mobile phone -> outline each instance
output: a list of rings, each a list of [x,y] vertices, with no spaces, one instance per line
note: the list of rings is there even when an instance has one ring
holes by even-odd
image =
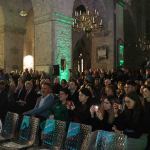
[[[94,107],[95,111],[98,111],[98,107],[99,108],[96,104]]]

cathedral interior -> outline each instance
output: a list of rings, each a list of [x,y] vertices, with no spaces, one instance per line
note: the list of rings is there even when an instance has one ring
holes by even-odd
[[[11,150],[17,149],[28,150],[96,150],[150,150],[150,0],[0,0],[0,150],[4,149]]]
[[[139,69],[144,59],[150,55],[150,23],[149,10],[150,2],[147,0],[138,0],[138,2],[133,0],[56,0],[0,0],[0,68],[2,68],[7,72],[14,70],[23,70],[26,68],[31,68],[34,70],[50,72],[53,67],[60,70],[60,75],[64,78],[68,79],[70,70],[76,70],[81,71],[92,68],[103,68],[108,70],[120,67],[134,68]],[[81,17],[88,17],[89,18],[81,20]]]

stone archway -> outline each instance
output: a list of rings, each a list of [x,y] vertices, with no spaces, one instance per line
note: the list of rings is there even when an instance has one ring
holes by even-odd
[[[91,68],[91,51],[90,47],[91,49],[90,39],[87,39],[84,35],[82,38],[78,40],[73,50],[73,54],[72,58],[73,62],[73,67],[74,69],[79,71],[80,72],[87,69]]]
[[[91,0],[92,1],[84,0],[75,0],[74,3],[72,16],[74,17],[74,13],[77,8],[81,5],[82,5],[87,9],[90,11],[94,11],[95,9],[99,10],[100,17],[103,19],[103,32],[99,32],[99,31],[95,34],[90,39],[86,39],[84,40],[87,45],[90,46],[86,49],[89,55],[88,60],[89,63],[90,61],[90,66],[87,66],[90,68],[83,68],[86,69],[93,68],[97,68],[101,67],[105,69],[109,68],[113,68],[114,64],[114,38],[114,15],[113,17],[114,13],[113,7],[114,9],[114,4],[112,0],[108,5],[107,1],[101,0],[95,0],[97,1]],[[107,59],[101,59],[99,62],[97,59],[97,48],[105,45],[107,45],[109,48],[108,55]],[[77,51],[77,47],[76,47],[79,40],[85,38],[84,33],[82,32],[78,32],[80,33],[73,32],[72,39],[73,55],[74,55],[75,51]],[[72,56],[74,62],[76,60],[75,59],[74,56],[73,57]],[[75,66],[77,66],[76,63]],[[73,61],[73,65],[74,63]],[[85,67],[87,67],[86,65]]]
[[[73,50],[73,54],[72,58],[73,64],[73,68],[78,69],[79,72],[80,70],[80,72],[86,69],[92,68],[91,67],[91,59],[90,50],[89,43],[91,42],[87,42],[90,40],[85,37],[82,37],[82,38],[78,40]]]
[[[72,58],[73,70],[79,70],[77,71],[81,72],[86,69],[90,69],[91,67],[91,59],[92,47],[91,43],[92,39],[88,37],[82,32],[73,32],[72,30]],[[76,10],[83,11],[81,12],[86,11],[86,9],[89,3],[85,2],[87,1],[81,0],[75,0],[74,3],[73,9],[73,13],[72,15],[74,18],[74,11]]]

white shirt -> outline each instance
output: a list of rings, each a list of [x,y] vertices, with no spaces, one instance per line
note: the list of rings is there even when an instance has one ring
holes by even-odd
[[[44,103],[46,99],[50,94],[46,95],[48,96],[43,97],[42,96],[38,107],[39,109],[42,105],[43,106]]]

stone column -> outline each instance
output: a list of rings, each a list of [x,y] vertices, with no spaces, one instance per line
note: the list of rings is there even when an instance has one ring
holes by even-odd
[[[5,36],[4,41],[5,39],[4,47],[5,51],[4,49],[4,67],[7,72],[9,72],[13,70],[22,70],[23,62],[23,43],[24,39],[25,29],[21,27],[16,27],[8,25],[6,27],[6,24],[4,28]]]
[[[13,70],[22,70],[22,68],[23,60],[22,62],[23,56],[23,41],[25,30],[23,27],[24,26],[19,25],[22,24],[19,22],[21,19],[19,21],[18,17],[16,20],[14,18],[12,22],[7,21],[2,23],[1,22],[0,29],[0,68],[6,69],[4,70],[7,72],[9,72]],[[17,23],[17,19],[18,20],[18,24],[13,23],[16,21]],[[7,16],[8,14],[9,16],[8,12],[5,12]],[[10,18],[12,17],[11,15]],[[0,21],[2,22],[2,20]]]
[[[47,14],[46,16],[35,18],[35,56],[34,54],[35,62],[35,70],[50,72],[51,70],[50,68],[54,65],[59,65],[60,73],[60,79],[64,78],[65,79],[69,80],[69,69],[71,69],[71,57],[72,37],[72,32],[71,28],[72,18],[62,15],[64,14],[56,13],[50,13],[52,14]],[[62,68],[62,64],[63,62],[63,67],[65,68]]]
[[[0,1],[0,67],[4,68],[6,72],[9,72],[13,70],[22,70],[23,58],[23,49],[24,35],[26,31],[24,27],[25,23],[25,19],[24,17],[20,17],[18,13],[19,13],[17,8],[19,8],[20,2],[19,4],[19,0],[13,1],[6,0],[4,1]]]
[[[33,11],[34,15],[34,45],[35,43],[34,50],[34,66],[35,70],[42,71],[49,73],[51,65],[52,65],[52,44],[52,17],[51,17],[52,12],[53,4],[51,0],[32,0]]]
[[[35,34],[35,52],[34,56],[35,60],[35,70],[44,71],[45,71],[51,74],[51,68],[55,65],[59,65],[60,77],[61,80],[63,78],[68,80],[69,78],[69,69],[71,69],[71,63],[72,57],[71,59],[72,38],[72,32],[71,30],[72,18],[66,16],[61,13],[56,13],[63,10],[67,10],[60,7],[56,7],[55,2],[57,1],[49,0],[42,1],[40,0],[32,0],[32,2],[34,13]],[[65,6],[67,5],[63,5],[64,0],[60,2],[62,2],[60,6]],[[69,14],[65,12],[64,14]],[[67,4],[68,0],[66,3]]]
[[[47,16],[38,17],[34,19],[35,23],[35,51],[34,55],[35,63],[35,70],[44,71],[48,73],[50,70],[50,66],[53,64],[52,59],[52,50],[53,52],[52,45],[52,30],[51,15],[49,14],[45,15]]]
[[[72,49],[71,51],[72,45],[72,29],[71,27],[73,19],[70,17],[66,16],[61,13],[56,12],[54,13],[53,14],[53,33],[52,31],[53,37],[52,39],[53,43],[53,63],[55,65],[59,65],[60,75],[60,80],[63,79],[64,79],[68,80],[70,75],[70,71],[69,71],[72,67]]]

